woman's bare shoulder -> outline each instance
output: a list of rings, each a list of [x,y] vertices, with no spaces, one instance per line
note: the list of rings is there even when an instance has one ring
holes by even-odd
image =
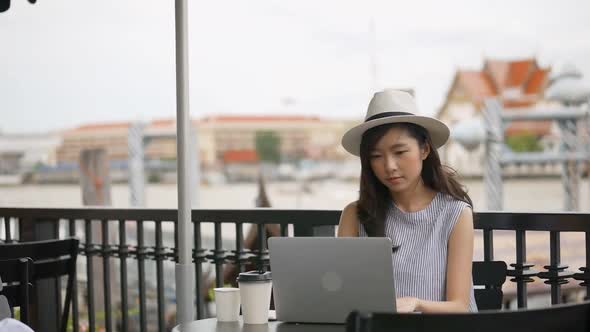
[[[340,219],[338,231],[338,236],[358,236],[359,221],[357,214],[357,200],[348,204],[343,210]]]
[[[353,201],[346,205],[344,209],[343,208],[343,213],[344,211],[351,212],[355,212],[356,215],[358,201]]]

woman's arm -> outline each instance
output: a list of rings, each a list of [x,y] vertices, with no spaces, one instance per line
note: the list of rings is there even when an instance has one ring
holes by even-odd
[[[358,237],[359,221],[358,222],[356,202],[352,202],[345,207],[342,212],[340,219],[338,228],[337,237]]]
[[[469,308],[472,280],[473,249],[474,233],[472,212],[470,208],[465,208],[459,217],[459,219],[452,232],[449,241],[447,263],[447,301],[429,301],[412,298],[406,298],[398,299],[398,312],[418,311],[426,313],[437,313],[468,312]]]

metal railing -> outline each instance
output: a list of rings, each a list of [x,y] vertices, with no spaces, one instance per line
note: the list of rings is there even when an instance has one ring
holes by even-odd
[[[79,270],[85,278],[85,291],[80,295],[76,286],[71,315],[74,332],[78,330],[80,319],[80,299],[86,299],[89,331],[96,331],[98,315],[106,331],[114,331],[113,324],[116,320],[119,330],[128,331],[132,327],[142,331],[148,331],[148,303],[153,303],[149,297],[147,281],[155,280],[155,295],[157,304],[155,324],[160,332],[166,330],[166,308],[171,305],[166,299],[166,286],[173,282],[174,278],[165,278],[165,268],[177,260],[177,211],[172,209],[120,209],[98,208],[62,209],[27,208],[0,208],[0,219],[3,223],[0,236],[6,242],[39,239],[40,225],[52,224],[57,231],[50,237],[78,236],[81,240]],[[586,298],[590,293],[590,214],[576,213],[530,213],[484,212],[476,214],[475,225],[483,238],[483,258],[487,261],[494,260],[494,231],[513,233],[515,244],[515,262],[507,262],[512,268],[508,272],[516,286],[517,307],[527,307],[527,284],[539,277],[549,285],[553,304],[562,302],[562,285],[570,281],[581,281]],[[311,236],[318,235],[333,236],[341,211],[252,209],[248,210],[193,210],[194,240],[193,260],[195,265],[196,283],[197,318],[205,318],[207,292],[210,285],[204,268],[209,267],[215,272],[214,287],[223,287],[225,267],[232,266],[238,271],[243,271],[249,263],[260,269],[268,268],[269,260],[266,244],[267,225],[275,225],[279,236]],[[571,272],[561,263],[560,242],[562,232],[584,233],[585,244],[578,254],[585,257],[585,265],[578,271]],[[551,260],[538,271],[534,270],[532,264],[527,263],[526,244],[527,232],[539,232],[550,233],[549,250]],[[252,249],[245,248],[244,235],[247,226],[255,227],[260,235]],[[96,298],[94,282],[101,278],[104,291],[102,308],[95,307]],[[139,320],[136,324],[130,320],[136,307],[130,304],[136,295]],[[137,285],[128,271],[135,263],[137,271]],[[113,310],[114,294],[120,302],[120,310]],[[96,262],[102,263],[102,275],[96,273]],[[146,263],[155,264],[155,271],[146,271]],[[113,285],[116,281],[120,282],[118,295]],[[114,266],[118,266],[118,271],[110,270]],[[113,272],[119,272],[114,279]]]

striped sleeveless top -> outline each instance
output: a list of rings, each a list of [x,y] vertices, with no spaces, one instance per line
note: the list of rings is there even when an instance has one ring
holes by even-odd
[[[415,212],[403,212],[392,202],[386,215],[385,228],[385,236],[390,238],[393,244],[401,246],[392,255],[396,297],[413,297],[425,300],[436,301],[446,301],[446,292],[447,252],[450,235],[464,208],[469,207],[467,203],[460,201],[449,195],[441,193],[437,193],[434,199],[425,209]],[[471,286],[469,312],[478,312],[474,297],[473,286]],[[366,237],[366,233],[361,223],[359,227],[359,236]]]

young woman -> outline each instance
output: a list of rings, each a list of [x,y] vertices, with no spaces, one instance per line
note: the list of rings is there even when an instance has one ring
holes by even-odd
[[[342,213],[338,229],[338,237],[356,237],[360,236],[389,237],[394,247],[392,255],[398,312],[477,312],[472,285],[473,228],[472,203],[465,190],[455,178],[453,173],[442,166],[437,151],[449,138],[449,129],[441,122],[430,117],[416,116],[416,107],[413,97],[405,91],[387,90],[375,94],[370,103],[364,123],[349,130],[342,139],[343,147],[353,155],[360,156],[361,172],[359,199],[345,207]]]

